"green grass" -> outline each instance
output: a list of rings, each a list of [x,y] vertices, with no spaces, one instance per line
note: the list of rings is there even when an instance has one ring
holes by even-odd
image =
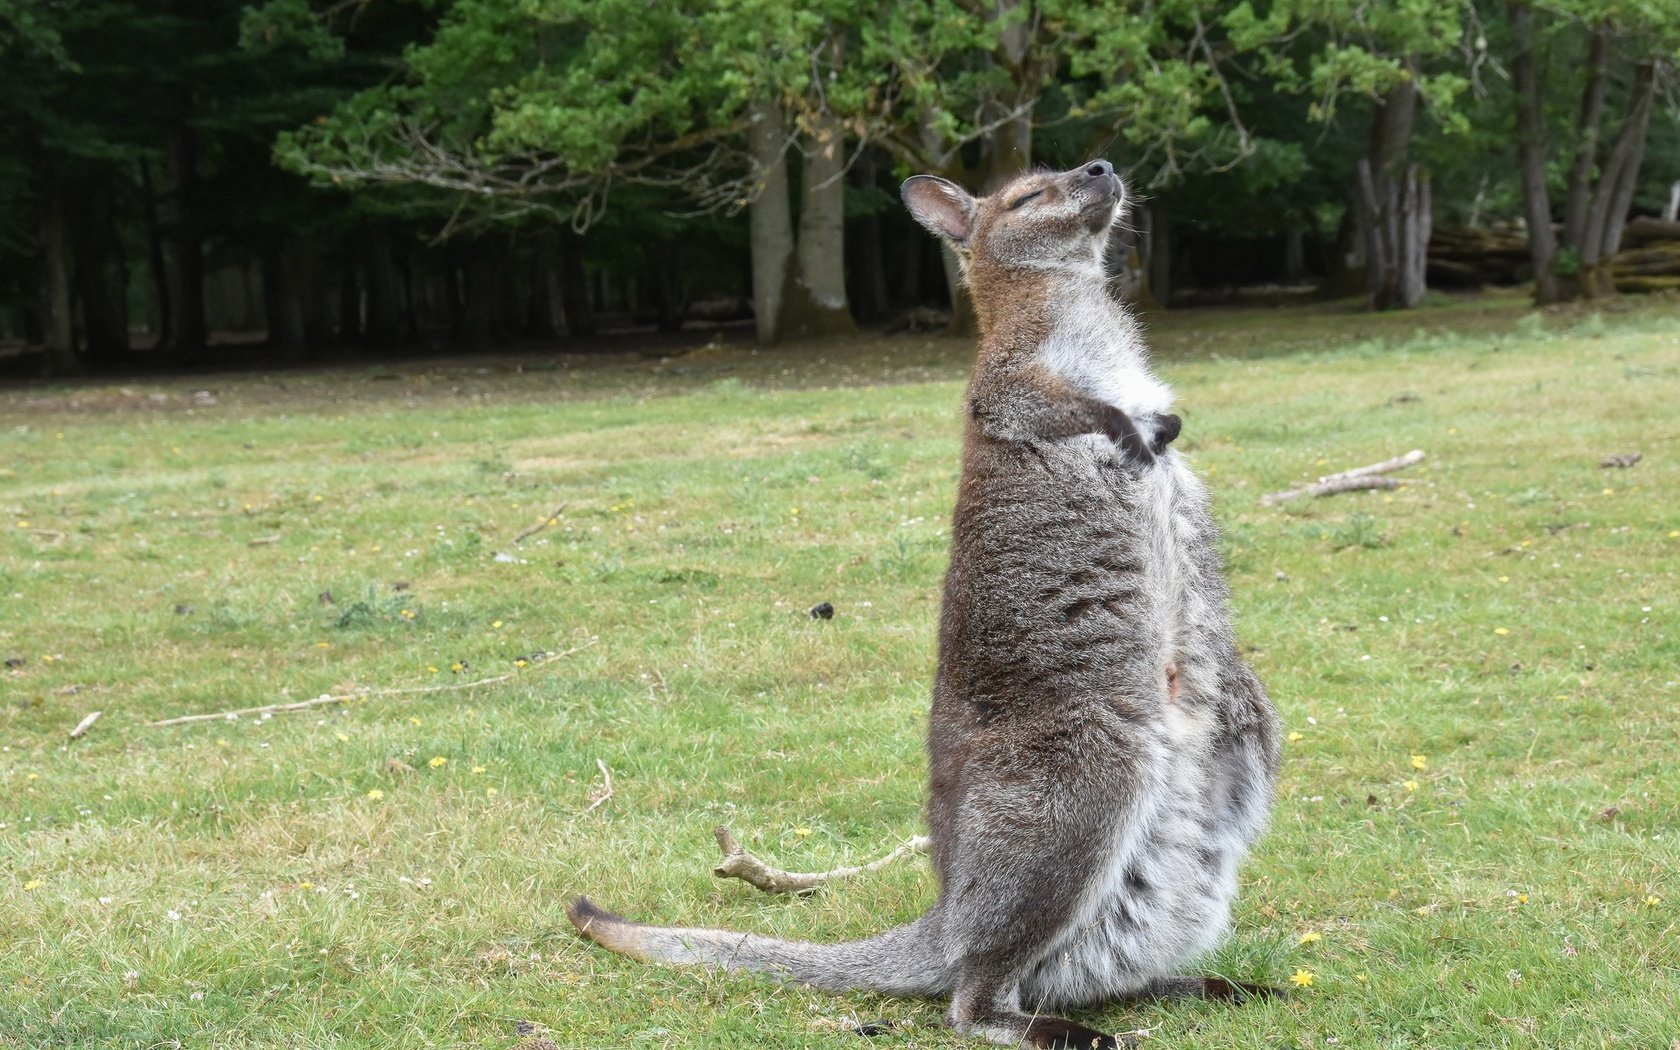
[[[642,967],[576,941],[561,908],[579,890],[634,917],[825,939],[856,937],[915,916],[934,896],[925,862],[907,862],[804,900],[772,899],[710,877],[715,823],[788,868],[814,870],[875,855],[920,829],[923,718],[955,471],[965,345],[911,337],[756,352],[722,347],[672,359],[526,358],[16,390],[0,400],[0,656],[25,660],[0,682],[0,1047],[513,1047],[531,1030],[567,1047],[862,1047],[847,1019],[898,1021],[879,1046],[966,1046],[938,1025],[942,1004],[811,993],[757,978]],[[1166,319],[1154,333],[1185,408],[1182,444],[1217,495],[1243,640],[1291,731],[1273,825],[1246,869],[1233,937],[1208,967],[1251,979],[1315,979],[1292,1000],[1234,1008],[1188,1003],[1110,1008],[1088,1016],[1113,1030],[1148,1028],[1171,1047],[1669,1046],[1680,997],[1680,314],[1658,305],[1615,315],[1529,316],[1497,299],[1379,318],[1321,310],[1227,311]],[[351,690],[449,684],[516,671],[517,657],[585,647],[474,690],[391,695],[336,708],[158,729],[147,720]],[[1399,489],[1262,509],[1261,493],[1418,447],[1430,454]],[[1645,460],[1629,471],[1601,470],[1600,457],[1638,448]],[[560,521],[515,547],[510,539],[564,501]],[[592,811],[601,762],[612,771],[613,797]],[[106,714],[82,741],[65,734],[92,709]],[[838,609],[831,623],[805,615],[820,600]]]

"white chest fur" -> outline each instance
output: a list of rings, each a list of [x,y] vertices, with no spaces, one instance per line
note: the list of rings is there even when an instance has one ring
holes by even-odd
[[[1142,427],[1147,427],[1147,416],[1169,412],[1173,401],[1172,390],[1150,371],[1134,321],[1104,293],[1099,296],[1083,295],[1062,312],[1039,352],[1045,365],[1076,389],[1121,408]]]

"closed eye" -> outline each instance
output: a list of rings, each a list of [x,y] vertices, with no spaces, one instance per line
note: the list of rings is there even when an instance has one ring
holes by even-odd
[[[1019,198],[1010,204],[1007,209],[1012,211],[1021,207],[1030,201],[1042,195],[1043,191],[1039,190],[1025,195]]]

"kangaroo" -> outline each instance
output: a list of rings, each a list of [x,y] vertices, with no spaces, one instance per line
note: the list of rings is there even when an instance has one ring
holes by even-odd
[[[1152,995],[1193,995],[1238,999],[1275,990],[1180,972],[1219,940],[1228,924],[1240,862],[1267,822],[1280,757],[1278,716],[1235,644],[1207,491],[1170,444],[1179,431],[1169,388],[1150,371],[1138,326],[1109,293],[1102,260],[1109,232],[1123,211],[1124,187],[1109,163],[1098,160],[1066,173],[1027,173],[980,200],[941,177],[913,176],[901,190],[911,214],[958,252],[980,323],[980,344],[968,392],[961,480],[954,513],[928,736],[931,859],[940,890],[935,905],[916,921],[865,940],[823,946],[726,931],[646,926],[613,916],[580,897],[567,913],[586,938],[639,960],[767,971],[825,990],[867,989],[894,996],[950,996],[947,1021],[958,1030],[1006,1046],[1114,1048],[1121,1040],[1046,1011]]]

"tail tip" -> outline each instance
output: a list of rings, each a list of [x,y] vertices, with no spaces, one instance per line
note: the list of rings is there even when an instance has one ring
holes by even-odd
[[[613,922],[616,917],[597,906],[586,896],[578,896],[567,906],[566,913],[569,919],[579,931],[588,937],[592,925]]]

